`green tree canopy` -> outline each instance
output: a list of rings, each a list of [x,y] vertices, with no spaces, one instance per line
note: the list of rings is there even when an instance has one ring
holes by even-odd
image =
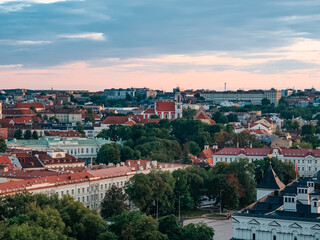
[[[212,240],[214,235],[214,230],[203,223],[194,224],[193,223],[186,225],[183,229],[182,235],[182,239],[187,240]]]
[[[105,197],[101,203],[101,217],[104,218],[108,218],[113,216],[114,215],[118,215],[122,213],[126,210],[128,209],[127,202],[128,199],[126,194],[123,191],[123,189],[119,188],[114,185],[113,185],[110,190],[106,191]]]
[[[0,139],[0,152],[2,153],[6,152],[7,148],[7,146],[5,142],[5,139],[1,138]]]
[[[24,139],[31,139],[32,135],[31,131],[29,129],[25,131],[24,134]]]

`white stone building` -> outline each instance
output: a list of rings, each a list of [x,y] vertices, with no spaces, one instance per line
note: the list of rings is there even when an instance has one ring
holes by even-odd
[[[233,230],[233,239],[241,239],[263,240],[267,239],[276,240],[320,240],[320,234],[320,173],[318,172],[314,177],[304,178],[300,178],[285,186],[284,185],[279,189],[277,185],[273,186],[269,185],[268,188],[276,187],[269,193],[265,192],[266,195],[246,208],[234,214],[232,218]],[[269,174],[263,181],[264,183],[276,181],[281,184],[275,175]]]
[[[278,105],[278,103],[281,97],[281,93],[279,90],[271,89],[269,90],[253,90],[245,91],[241,90],[235,91],[226,91],[222,92],[214,91],[210,91],[201,93],[200,96],[205,98],[206,101],[213,101],[214,104],[220,104],[227,101],[234,102],[250,102],[254,105],[261,105],[261,99],[266,98],[276,105]]]
[[[273,157],[277,158],[282,161],[290,161],[296,165],[300,176],[305,177],[310,177],[318,171],[320,170],[320,149],[299,149],[277,148],[223,148],[213,154],[213,165],[219,162],[231,162],[239,159],[246,158],[251,162],[257,160],[266,158]]]

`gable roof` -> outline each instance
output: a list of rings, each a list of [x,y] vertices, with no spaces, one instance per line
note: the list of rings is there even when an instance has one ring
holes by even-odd
[[[280,180],[272,168],[271,163],[267,171],[260,182],[257,186],[257,188],[272,189],[281,189],[285,187],[285,186]]]
[[[126,124],[124,123],[128,122],[128,116],[109,116],[105,118],[101,124]]]
[[[175,111],[175,103],[172,101],[160,101],[156,102],[156,111]]]
[[[37,109],[43,109],[45,108],[43,104],[39,102],[30,103],[26,103],[18,102],[16,106],[16,108],[23,109],[30,109],[28,108],[33,107]]]
[[[10,168],[8,169],[12,169],[14,168],[10,159],[9,156],[5,155],[0,155],[0,165],[6,165]]]

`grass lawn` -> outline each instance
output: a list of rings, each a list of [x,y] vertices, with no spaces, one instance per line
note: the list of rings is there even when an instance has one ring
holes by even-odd
[[[210,214],[206,215],[207,218],[214,219],[225,219],[227,216],[223,214],[219,215],[221,214]]]
[[[200,217],[205,214],[209,214],[211,212],[207,210],[198,209],[194,209],[196,210],[181,210],[181,216],[183,216],[185,218],[191,218]],[[178,216],[178,214],[175,215]]]

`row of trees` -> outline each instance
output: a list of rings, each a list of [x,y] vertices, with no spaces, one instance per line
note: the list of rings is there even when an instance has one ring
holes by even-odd
[[[15,131],[14,138],[19,139],[38,139],[39,137],[38,132],[36,131],[31,132],[31,130],[27,130],[23,133],[21,129],[19,129]]]
[[[206,197],[215,200],[215,204],[219,204],[222,197],[223,206],[234,209],[248,205],[255,201],[256,195],[255,189],[256,183],[261,181],[263,173],[266,172],[271,162],[279,178],[286,184],[292,181],[295,177],[295,166],[291,163],[283,162],[274,158],[269,159],[257,160],[250,164],[247,159],[243,159],[229,163],[223,162],[219,162],[213,167],[209,169],[205,169],[195,166],[190,166],[184,169],[177,170],[171,173],[167,171],[153,170],[148,174],[137,174],[131,178],[125,187],[127,197],[121,196],[116,197],[119,199],[129,199],[143,212],[147,214],[156,216],[157,211],[162,216],[178,212],[179,198],[181,209],[194,209],[200,206],[203,198]],[[108,205],[107,210],[110,213],[102,213],[105,217],[114,214],[111,209],[117,209],[117,206],[123,206],[117,202],[112,206]]]
[[[115,141],[122,141],[124,146],[108,145],[102,147],[97,159],[97,163],[117,163],[122,159],[143,159],[156,160],[164,162],[169,162],[180,159],[188,160],[188,156],[190,153],[194,155],[199,155],[204,146],[208,144],[218,143],[219,147],[228,146],[235,146],[240,143],[240,146],[250,146],[250,144],[256,147],[261,146],[256,138],[252,135],[245,133],[237,134],[233,133],[233,128],[231,124],[225,126],[221,124],[213,125],[209,125],[196,120],[188,120],[178,119],[170,122],[163,119],[156,123],[151,123],[143,125],[124,126],[122,125],[111,125],[109,129],[104,130],[97,136]]]
[[[139,211],[134,211],[130,212],[125,209],[119,214],[114,214],[105,220],[96,214],[97,213],[85,207],[82,203],[74,201],[72,197],[66,195],[60,200],[57,195],[49,196],[38,194],[33,195],[27,192],[23,193],[2,197],[0,203],[0,214],[2,218],[0,222],[0,240],[7,240],[92,240],[168,240],[174,239],[178,240],[182,239],[191,240],[211,240],[213,236],[213,230],[203,224],[190,224],[183,227],[178,225],[175,216],[172,215],[163,217],[158,221],[151,217],[146,215]],[[113,195],[114,187],[106,196]],[[117,191],[123,192],[119,188]]]

